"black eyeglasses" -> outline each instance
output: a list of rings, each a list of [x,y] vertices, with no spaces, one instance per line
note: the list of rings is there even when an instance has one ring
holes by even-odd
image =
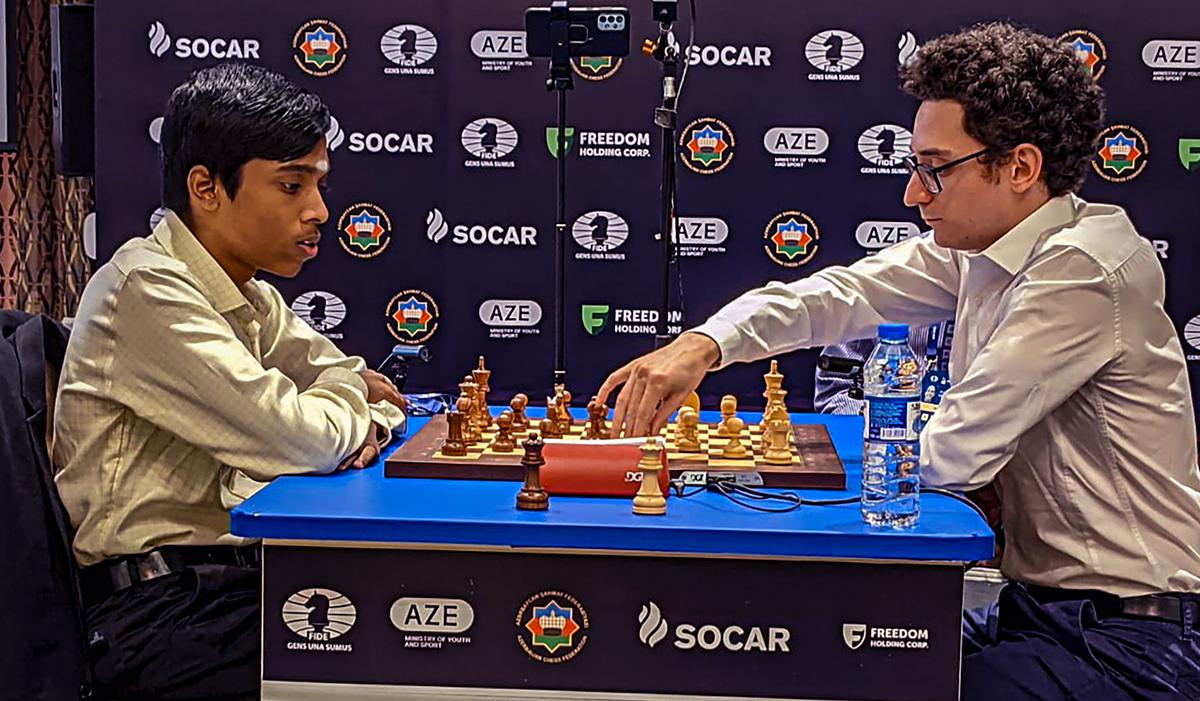
[[[915,155],[909,155],[903,158],[903,162],[910,174],[916,171],[924,188],[931,194],[939,194],[943,189],[940,174],[952,168],[994,151],[992,148],[986,148],[937,167],[932,167],[918,162]]]

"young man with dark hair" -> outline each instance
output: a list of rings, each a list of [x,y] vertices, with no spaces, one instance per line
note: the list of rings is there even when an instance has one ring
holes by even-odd
[[[100,693],[121,699],[258,699],[260,586],[256,545],[230,535],[228,511],[276,476],[365,466],[379,454],[379,441],[403,421],[404,400],[386,377],[366,369],[362,358],[348,357],[292,313],[274,286],[253,278],[259,270],[291,278],[318,252],[319,227],[329,216],[320,191],[330,170],[325,137],[330,115],[318,97],[262,67],[227,63],[197,71],[170,96],[162,130],[162,201],[168,212],[149,237],[130,240],[92,278],[83,295],[61,376],[53,445],[58,488],[76,530],[74,549],[82,574],[91,652]]]
[[[745,294],[678,340],[613,372],[598,392],[602,401],[621,383],[613,426],[633,436],[659,429],[709,370],[802,348],[873,336],[879,322],[931,323],[953,316],[957,323],[950,364],[951,386],[921,437],[921,479],[929,485],[968,491],[993,482],[1001,496],[1007,544],[1001,569],[1014,583],[1002,592],[998,608],[965,618],[962,690],[963,701],[1033,699],[1200,699],[1200,489],[1194,416],[1182,346],[1164,307],[1163,272],[1153,249],[1119,207],[1087,203],[1074,195],[1084,180],[1103,120],[1103,93],[1066,46],[1034,32],[995,22],[932,40],[902,72],[904,89],[921,101],[915,119],[905,204],[919,208],[934,235],[910,239],[847,267],[832,267],[790,284],[773,283]]]

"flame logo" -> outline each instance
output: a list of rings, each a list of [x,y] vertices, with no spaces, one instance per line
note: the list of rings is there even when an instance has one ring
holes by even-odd
[[[651,600],[642,606],[638,619],[640,624],[639,637],[642,642],[652,648],[666,637],[668,628],[667,621],[663,618],[659,607]]]
[[[148,32],[149,44],[149,49],[152,54],[160,58],[169,50],[171,42],[171,38],[161,21],[155,21],[150,27]]]
[[[325,133],[325,137],[327,142],[327,150],[331,152],[335,151],[344,141],[344,133],[335,117],[330,114],[330,125],[328,129]]]
[[[898,45],[899,51],[898,56],[898,60],[901,65],[907,65],[914,57],[918,49],[918,45],[915,37],[912,32],[906,31],[900,38]]]
[[[426,221],[427,225],[427,238],[435,243],[439,242],[448,234],[448,226],[443,215],[438,208],[433,208],[427,215]]]

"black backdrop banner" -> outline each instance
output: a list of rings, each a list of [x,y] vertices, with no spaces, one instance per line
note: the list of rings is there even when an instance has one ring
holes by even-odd
[[[555,97],[545,89],[546,61],[526,58],[522,15],[535,0],[345,0],[341,2],[216,0],[201,4],[103,0],[97,1],[97,245],[101,262],[129,237],[146,235],[160,198],[156,140],[163,107],[171,89],[195,69],[222,60],[248,60],[272,67],[324,97],[337,122],[328,135],[333,165],[322,251],[295,280],[273,280],[296,311],[346,350],[377,364],[395,343],[428,345],[434,360],[412,371],[408,390],[451,390],[480,354],[487,355],[497,398],[522,390],[536,398],[549,389],[554,360]],[[860,0],[823,4],[773,0],[699,0],[695,42],[680,108],[678,205],[683,255],[674,289],[673,327],[694,326],[742,291],[772,280],[793,280],[830,265],[845,264],[919,231],[919,216],[900,202],[906,179],[898,162],[908,147],[915,102],[898,91],[897,68],[921,42],[980,20],[1010,19],[1070,42],[1108,93],[1108,124],[1082,197],[1124,206],[1159,253],[1167,272],[1168,310],[1183,335],[1190,365],[1200,360],[1200,310],[1192,271],[1200,262],[1189,240],[1200,232],[1195,201],[1200,193],[1200,4],[1151,0],[1132,6],[1107,0],[1080,6],[1013,0],[1000,9],[946,0],[922,2],[920,15],[890,1]],[[659,136],[651,121],[661,93],[659,63],[636,52],[623,59],[579,59],[569,105],[568,191],[565,335],[569,384],[580,398],[595,390],[609,371],[651,347],[662,282],[656,233],[659,216]],[[745,406],[761,405],[763,364],[732,367],[707,379],[700,389],[708,406],[724,393],[738,394]],[[811,408],[814,350],[781,357],[793,410]],[[630,2],[633,47],[657,33],[649,1]],[[691,20],[682,2],[678,37],[685,43]]]

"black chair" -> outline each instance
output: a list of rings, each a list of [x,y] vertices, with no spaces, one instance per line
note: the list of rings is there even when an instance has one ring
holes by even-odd
[[[4,633],[11,642],[0,653],[0,698],[27,701],[60,701],[93,699],[77,567],[71,548],[73,531],[55,486],[48,439],[52,421],[54,396],[68,338],[68,328],[47,316],[0,309],[0,500],[0,601],[5,602]]]

